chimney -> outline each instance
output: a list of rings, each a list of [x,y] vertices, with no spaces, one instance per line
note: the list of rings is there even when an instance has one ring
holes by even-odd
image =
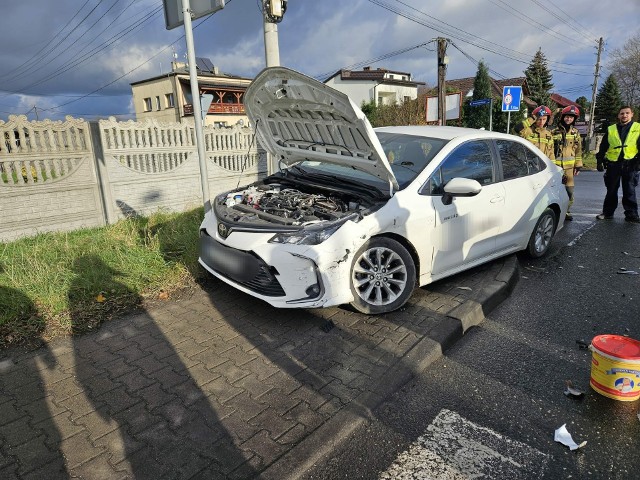
[[[367,67],[363,67],[363,71],[370,71],[371,67],[369,66],[365,66]]]

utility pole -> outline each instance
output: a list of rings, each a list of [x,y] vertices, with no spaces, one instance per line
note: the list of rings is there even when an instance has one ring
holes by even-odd
[[[448,60],[446,56],[447,39],[438,36],[437,41],[438,65],[438,82],[437,86],[438,90],[438,119],[439,125],[446,125],[446,90],[445,79]]]
[[[262,4],[264,27],[264,37],[265,51],[266,67],[279,66],[280,64],[279,51],[277,23],[281,21],[286,10],[287,0],[262,0]]]
[[[593,86],[592,91],[592,99],[591,103],[589,124],[587,140],[587,152],[590,148],[592,139],[594,131],[594,122],[596,99],[597,87],[600,69],[600,63],[601,55],[603,47],[603,39],[604,38],[600,37],[599,41],[597,57],[597,61],[595,66],[595,70]]]
[[[264,26],[264,33],[265,55],[266,67],[272,67],[281,65],[280,64],[277,23],[281,22],[287,7],[287,0],[261,0]],[[276,158],[267,152],[267,171],[269,175],[278,171]]]

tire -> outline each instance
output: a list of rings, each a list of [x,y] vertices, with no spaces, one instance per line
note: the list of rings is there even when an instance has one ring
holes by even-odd
[[[539,258],[545,255],[548,251],[550,247],[551,241],[555,233],[556,225],[556,214],[551,208],[546,208],[539,218],[529,240],[528,245],[526,250],[529,256],[533,258]]]
[[[404,246],[397,241],[387,237],[379,237],[371,239],[363,245],[355,255],[351,268],[350,285],[354,300],[350,305],[358,311],[367,314],[379,314],[393,311],[404,305],[411,295],[415,286],[416,278],[416,270],[412,257]]]

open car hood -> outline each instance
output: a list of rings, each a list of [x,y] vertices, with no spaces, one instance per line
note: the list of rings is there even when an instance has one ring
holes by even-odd
[[[348,96],[320,82],[295,71],[282,67],[271,67],[263,70],[254,80],[246,91],[244,101],[246,110],[264,148],[277,157],[279,161],[289,166],[304,160],[308,160],[343,165],[368,173],[388,182],[392,190],[398,189],[398,184],[378,139],[365,115],[351,100]]]

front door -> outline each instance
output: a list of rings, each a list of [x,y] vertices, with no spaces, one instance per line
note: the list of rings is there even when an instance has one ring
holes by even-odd
[[[457,269],[491,254],[495,251],[496,237],[500,230],[504,204],[505,194],[503,185],[495,182],[495,164],[489,143],[485,141],[470,141],[456,148],[444,161],[431,178],[428,186],[436,215],[434,237],[434,252],[432,266],[432,274],[437,275]],[[472,197],[455,197],[450,205],[445,205],[442,200],[443,189],[447,182],[456,177],[475,179],[482,185],[481,192]]]

